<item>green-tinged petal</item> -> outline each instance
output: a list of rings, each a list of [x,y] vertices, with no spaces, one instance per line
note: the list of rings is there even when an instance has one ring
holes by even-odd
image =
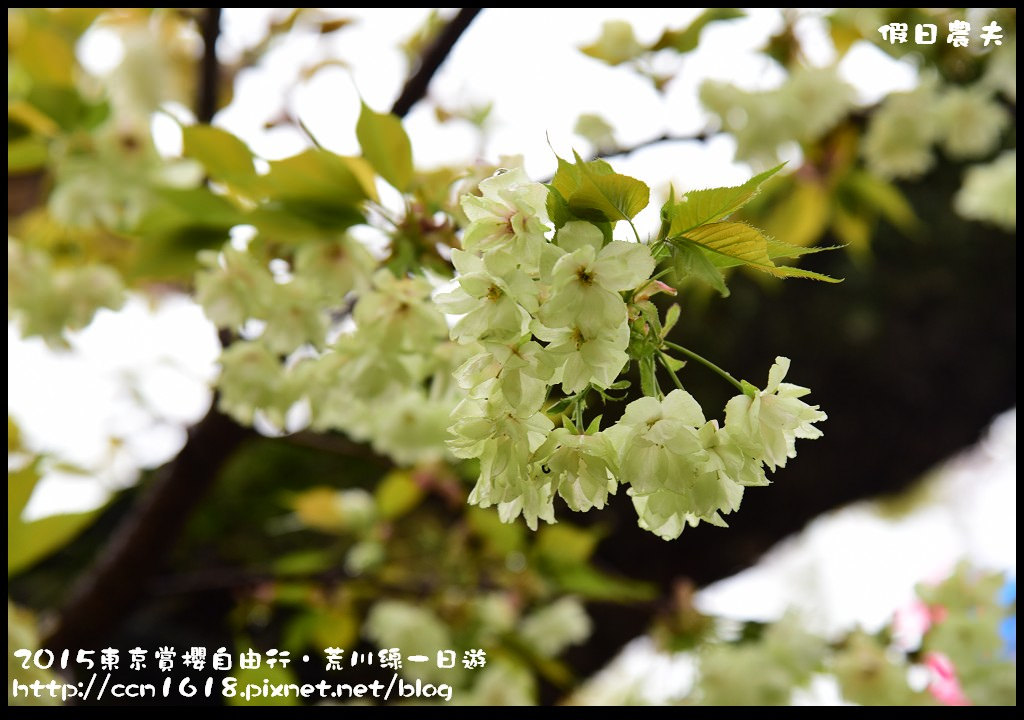
[[[647,245],[621,241],[613,241],[601,250],[594,264],[594,269],[597,283],[609,291],[621,292],[634,289],[640,286],[649,278],[655,267],[655,262]]]

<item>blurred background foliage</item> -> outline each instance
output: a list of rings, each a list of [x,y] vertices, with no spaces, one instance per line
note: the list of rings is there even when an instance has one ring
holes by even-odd
[[[150,472],[99,511],[25,522],[21,513],[48,459],[22,444],[15,421],[9,424],[9,597],[9,647],[57,647],[66,640],[123,648],[166,644],[289,649],[294,654],[335,646],[350,650],[486,648],[484,670],[455,670],[426,679],[453,684],[458,703],[516,704],[573,699],[582,679],[604,666],[625,641],[649,630],[664,648],[700,648],[701,677],[687,703],[782,704],[816,672],[832,671],[853,703],[912,704],[936,698],[907,684],[905,668],[938,651],[953,661],[970,702],[1015,704],[1015,663],[1002,659],[997,624],[1016,607],[996,604],[1001,578],[978,578],[966,570],[922,598],[949,611],[917,648],[894,659],[886,633],[827,641],[807,635],[795,618],[730,633],[692,608],[691,590],[750,566],[773,544],[827,510],[862,497],[897,493],[942,459],[973,442],[993,415],[1015,404],[1015,9],[998,9],[983,18],[1001,24],[1006,39],[992,51],[951,47],[941,31],[967,9],[836,9],[825,19],[839,55],[863,39],[896,56],[912,55],[922,77],[918,88],[864,106],[831,67],[812,67],[801,49],[795,10],[762,50],[788,77],[777,89],[751,92],[726,83],[706,83],[700,93],[709,118],[705,136],[723,133],[735,138],[736,158],[759,172],[786,158],[790,164],[743,213],[746,220],[793,244],[843,249],[804,258],[808,268],[846,281],[837,286],[767,280],[728,267],[730,299],[723,302],[704,278],[679,272],[684,313],[674,331],[744,378],[779,352],[801,359],[800,380],[830,414],[825,440],[807,448],[771,491],[752,494],[726,530],[700,526],[671,544],[638,530],[626,497],[614,497],[610,510],[530,531],[465,503],[473,469],[438,460],[398,461],[358,438],[309,430],[270,439],[251,432],[212,437],[230,451],[210,462],[210,490],[182,517],[122,614],[66,636],[57,632],[75,578],[86,577],[162,470]],[[88,326],[98,308],[119,308],[130,290],[154,296],[201,289],[202,250],[219,249],[238,224],[255,225],[267,261],[375,217],[374,171],[407,193],[405,212],[391,227],[386,262],[395,271],[424,267],[449,274],[444,247],[457,247],[453,181],[470,188],[494,168],[387,166],[364,141],[363,157],[344,158],[315,147],[293,158],[265,163],[227,132],[200,126],[231,101],[235,78],[289,33],[359,32],[346,17],[318,9],[294,9],[269,26],[265,38],[231,63],[210,64],[203,38],[216,38],[217,17],[202,9],[28,9],[9,9],[9,316],[23,333],[63,348],[68,331]],[[627,22],[611,22],[580,52],[668,87],[707,26],[741,16],[737,9],[710,9],[685,28],[668,28],[654,44],[643,45]],[[126,55],[109,77],[92,77],[76,58],[76,42],[98,24],[120,35]],[[590,112],[580,117],[576,130],[602,157],[626,153],[609,122]],[[893,22],[937,24],[941,40],[932,46],[881,42],[878,27]],[[155,149],[150,121],[162,112],[185,124],[183,157],[166,157]],[[402,47],[413,73],[447,24],[437,12]],[[489,107],[437,107],[438,120],[466,122],[487,134]],[[687,387],[703,404],[723,405],[726,389],[698,371],[687,376]],[[279,675],[316,681],[311,669],[293,666]],[[137,578],[120,577],[113,582],[118,593]],[[9,677],[24,677],[10,660]]]

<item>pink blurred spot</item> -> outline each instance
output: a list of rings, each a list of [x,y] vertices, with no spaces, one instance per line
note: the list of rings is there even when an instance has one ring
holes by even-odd
[[[925,658],[925,663],[932,674],[932,680],[928,688],[932,695],[941,703],[952,706],[963,706],[970,705],[970,701],[965,696],[957,678],[954,665],[948,657],[941,653],[935,652],[929,652]]]
[[[938,605],[930,607],[932,623],[940,623],[945,620],[948,615],[948,610],[944,606]]]
[[[892,626],[893,638],[897,645],[905,650],[913,650],[919,647],[923,637],[935,619],[932,609],[919,599],[916,599],[909,604],[897,610],[894,617]]]

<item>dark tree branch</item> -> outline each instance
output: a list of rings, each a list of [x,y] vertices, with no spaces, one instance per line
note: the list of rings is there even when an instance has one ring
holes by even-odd
[[[688,141],[705,143],[711,138],[715,133],[701,132],[693,135],[673,135],[669,133],[663,133],[662,135],[645,140],[631,146],[609,148],[598,152],[594,155],[594,159],[622,156],[626,156],[645,148],[664,142],[681,142]]]
[[[592,160],[626,156],[643,149],[665,142],[681,142],[688,141],[705,143],[716,133],[702,132],[694,135],[674,135],[667,133],[640,142],[631,146],[609,148],[597,151],[590,159]],[[540,180],[540,182],[546,184],[551,182],[553,178],[548,177]]]
[[[443,63],[462,34],[483,8],[461,8],[457,14],[441,31],[434,42],[423,54],[419,68],[410,76],[390,111],[399,117],[405,117],[414,105],[426,95],[430,83],[436,72]]]
[[[222,7],[206,8],[199,20],[200,30],[204,44],[204,53],[201,59],[199,73],[199,85],[196,106],[196,112],[198,123],[209,123],[216,113],[218,101],[220,68],[216,51],[216,45],[220,30],[220,23]]]
[[[93,640],[98,640],[134,607],[191,514],[215,479],[220,469],[252,431],[239,426],[217,410],[215,398],[213,407],[202,421],[192,428],[185,446],[176,458],[158,470],[152,484],[144,490],[135,507],[121,522],[93,564],[75,583],[62,610],[49,630],[45,646],[55,649],[88,647]],[[200,63],[196,113],[199,122],[208,123],[216,112],[219,74],[216,47],[220,26],[221,8],[207,8],[199,20],[205,51]]]
[[[69,594],[68,600],[49,632],[43,646],[52,649],[89,647],[99,641],[129,613],[148,589],[149,583],[192,512],[202,499],[225,463],[252,431],[236,424],[213,407],[206,417],[192,429],[181,453],[172,461],[158,470],[152,484],[144,490],[136,505],[114,532],[94,564],[79,579]]]

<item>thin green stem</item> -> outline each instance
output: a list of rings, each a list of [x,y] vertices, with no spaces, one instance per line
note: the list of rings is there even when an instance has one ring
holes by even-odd
[[[577,427],[577,431],[583,433],[583,395],[577,395],[575,403],[575,423]]]
[[[705,366],[718,374],[729,382],[743,393],[743,385],[729,373],[709,360],[686,348],[677,344],[664,340],[664,345],[672,349],[682,353]]]
[[[680,380],[668,361],[665,353],[659,351],[659,360],[664,368],[667,370],[677,388],[681,390],[685,390]]]
[[[637,242],[642,243],[638,232],[634,224],[631,220],[627,218],[627,221],[633,232]]]

